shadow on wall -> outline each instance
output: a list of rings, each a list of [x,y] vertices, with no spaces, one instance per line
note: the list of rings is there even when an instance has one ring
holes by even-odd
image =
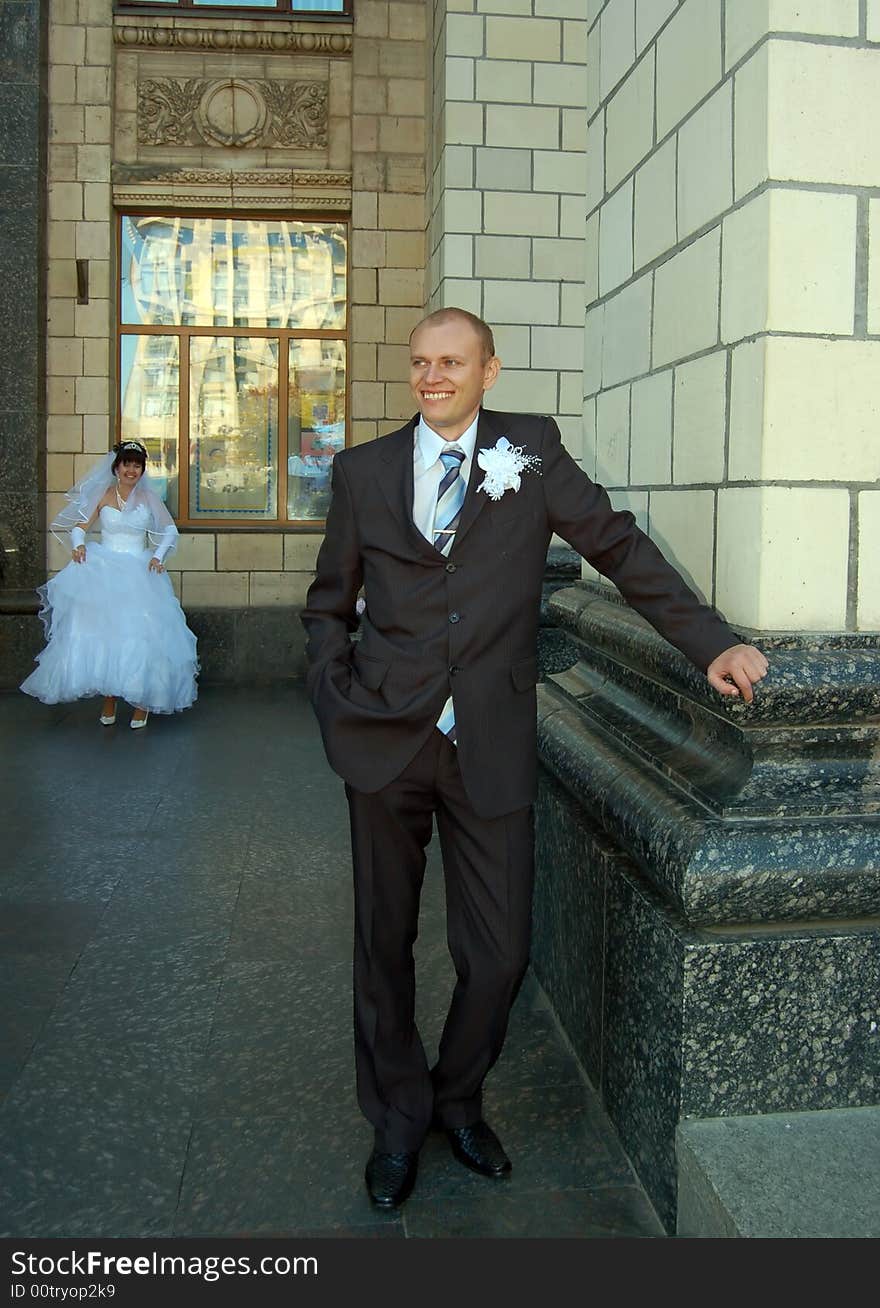
[[[652,529],[651,538],[667,559],[676,569],[688,585],[705,604],[712,605],[712,598],[708,596],[687,567],[677,555],[674,547],[670,545],[661,532]]]

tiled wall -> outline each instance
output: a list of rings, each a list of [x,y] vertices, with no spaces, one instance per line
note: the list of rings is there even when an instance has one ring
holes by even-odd
[[[358,0],[355,6],[353,61],[352,177],[352,430],[355,443],[371,439],[400,425],[414,410],[407,382],[407,336],[423,312],[425,248],[426,4],[419,0]]]
[[[761,628],[830,629],[880,626],[880,435],[876,396],[880,351],[880,259],[869,255],[871,224],[880,248],[880,137],[880,6],[844,0],[807,4],[776,0],[590,0],[588,47],[587,317],[585,330],[584,409],[590,467],[732,622]]]
[[[586,25],[584,0],[435,0],[433,11],[433,125],[429,278],[431,306],[459,305],[485,318],[493,327],[504,370],[487,403],[492,407],[549,413],[558,418],[569,450],[581,457],[581,376],[583,364],[583,245]]]

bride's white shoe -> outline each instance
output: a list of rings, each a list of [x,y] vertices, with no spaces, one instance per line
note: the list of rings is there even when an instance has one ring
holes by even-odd
[[[140,729],[146,726],[150,712],[147,710],[142,718],[132,718],[130,722],[131,729]]]
[[[113,709],[112,714],[102,713],[99,719],[101,725],[108,726],[114,725],[116,721],[117,709],[116,701],[113,699]],[[101,708],[106,708],[108,700],[104,702]]]

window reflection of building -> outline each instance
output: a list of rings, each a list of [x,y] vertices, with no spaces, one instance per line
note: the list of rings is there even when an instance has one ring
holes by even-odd
[[[279,462],[283,457],[289,491],[280,516],[299,521],[324,517],[329,497],[329,465],[334,452],[344,444],[346,408],[346,357],[347,233],[344,225],[243,218],[149,216],[123,218],[121,292],[123,329],[121,355],[123,429],[126,435],[144,440],[167,487],[169,503],[192,522],[204,518],[276,518]],[[181,436],[187,451],[187,505],[177,505],[177,446]],[[181,432],[181,386],[188,391],[189,431]],[[289,383],[282,395],[279,391],[281,350],[289,360]]]
[[[345,356],[341,343],[315,339],[291,342],[289,366],[288,515],[292,519],[304,517],[326,517],[330,496],[330,466],[334,452],[343,447],[345,438]]]
[[[121,345],[123,386],[121,408],[121,434],[123,439],[139,439],[146,446],[150,459],[150,472],[173,513],[177,515],[177,456],[179,437],[179,342],[177,336],[153,335],[123,335]]]
[[[190,512],[192,516],[257,515],[275,517],[277,439],[277,406],[278,342],[272,338],[213,337],[197,336],[191,340],[190,369],[190,447],[193,473],[190,478]],[[208,448],[212,452],[206,463],[205,453]]]

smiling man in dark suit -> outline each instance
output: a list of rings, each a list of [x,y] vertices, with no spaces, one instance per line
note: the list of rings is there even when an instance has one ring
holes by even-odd
[[[705,673],[717,692],[749,700],[768,663],[693,594],[628,512],[614,512],[605,491],[586,476],[566,452],[552,418],[484,410],[481,403],[500,371],[490,327],[464,310],[447,308],[428,315],[411,333],[410,386],[420,414],[393,434],[334,456],[332,504],[303,618],[308,635],[308,683],[331,766],[344,778],[350,811],[355,882],[355,1045],[359,1104],[376,1132],[365,1180],[373,1202],[387,1208],[402,1203],[414,1187],[419,1149],[432,1123],[445,1131],[458,1161],[487,1176],[503,1177],[512,1167],[496,1135],[482,1119],[481,1085],[502,1049],[510,1009],[528,963],[533,877],[533,803],[536,787],[536,646],[541,590],[549,541],[556,532],[617,586],[628,602]],[[435,817],[443,856],[447,903],[447,936],[457,978],[435,1065],[430,1070],[415,1022],[413,954],[425,857]],[[351,644],[360,587],[367,596],[359,643]]]

